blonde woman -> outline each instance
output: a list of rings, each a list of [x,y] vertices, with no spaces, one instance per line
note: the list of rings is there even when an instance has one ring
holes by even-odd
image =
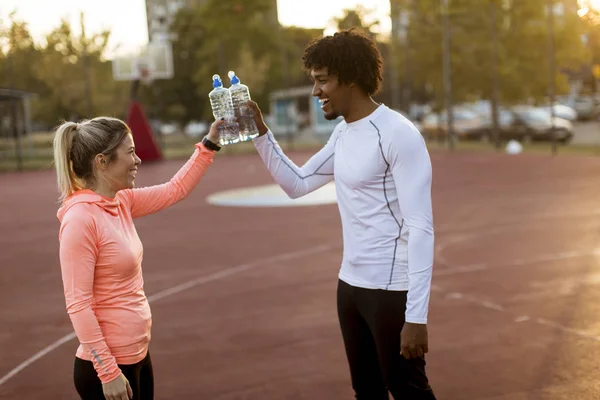
[[[213,161],[214,155],[220,148],[217,128],[223,121],[215,121],[206,137],[196,145],[192,156],[168,183],[134,190],[136,176],[141,160],[136,156],[133,137],[128,126],[121,120],[105,117],[99,117],[79,123],[66,122],[58,127],[54,141],[54,158],[62,204],[57,214],[61,224],[59,233],[61,270],[67,311],[80,344],[77,350],[74,365],[74,381],[76,389],[82,399],[137,400],[153,399],[154,388],[152,366],[149,350],[151,326],[151,311],[144,291],[142,272],[143,247],[132,220],[162,210],[184,199],[199,182]]]

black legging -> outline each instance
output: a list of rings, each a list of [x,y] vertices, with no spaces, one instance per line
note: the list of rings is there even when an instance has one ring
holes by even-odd
[[[143,361],[130,365],[118,365],[122,372],[129,382],[133,393],[133,399],[138,400],[153,400],[154,394],[154,385],[152,364],[149,351]],[[74,379],[75,387],[82,400],[105,400],[101,383],[91,361],[87,361],[76,357],[74,364]]]
[[[435,400],[435,396],[429,384],[425,371],[425,361],[423,357],[407,360],[400,354],[400,334],[405,321],[407,291],[392,291],[367,289],[351,286],[340,280],[337,293],[338,315],[349,364],[352,384],[356,398],[360,400],[366,399],[371,400],[388,399],[388,390],[395,400]]]

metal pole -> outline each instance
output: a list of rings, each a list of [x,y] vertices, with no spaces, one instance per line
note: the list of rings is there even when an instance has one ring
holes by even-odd
[[[225,67],[226,69],[225,62],[224,45],[222,40],[220,39],[219,38],[218,47],[218,62],[219,74],[226,74]],[[227,75],[223,75],[222,77],[223,81]]]
[[[399,109],[399,93],[398,70],[397,72],[398,64],[398,60],[396,47],[396,43],[397,39],[393,37],[390,44],[390,50],[392,54],[390,58],[392,62],[391,65],[391,105],[393,109]]]
[[[152,80],[149,84],[154,96],[153,107],[153,116],[156,121],[162,121],[164,117],[164,110],[165,106],[164,97],[162,93],[162,90],[159,84],[156,80]],[[158,128],[155,132],[154,128],[153,131],[158,139],[158,144],[161,152],[165,152],[165,139],[160,128]]]
[[[412,103],[412,63],[413,61],[411,57],[411,36],[409,35],[410,19],[414,17],[414,10],[415,4],[414,0],[408,0],[407,10],[405,12],[406,18],[403,18],[403,27],[405,38],[404,48],[405,58],[404,68],[405,80],[404,78],[405,84],[403,92],[403,97],[406,108],[406,112],[410,114]]]
[[[496,0],[490,0],[490,7],[491,31],[491,42],[492,78],[491,103],[492,129],[492,137],[494,141],[496,149],[500,149],[500,135],[498,110],[499,96],[499,87],[498,56],[498,45],[496,19]]]
[[[87,51],[87,48],[84,48],[83,53],[82,62],[83,60],[84,84],[85,95],[86,101],[88,118],[93,118],[93,105],[91,87],[90,77],[89,58]],[[84,45],[87,47],[87,44]]]
[[[284,40],[280,40],[278,49],[282,68],[282,79],[281,83],[284,90],[290,87],[290,82],[288,57],[284,43]],[[287,150],[292,151],[294,150],[295,136],[299,133],[295,130],[289,129],[286,135],[286,140]],[[280,38],[284,38],[285,33],[281,24],[277,23],[277,28]]]
[[[22,172],[23,166],[22,153],[22,149],[20,133],[18,127],[18,123],[17,119],[18,113],[18,106],[16,97],[16,93],[12,93],[15,89],[14,74],[13,53],[14,49],[13,47],[14,43],[10,44],[10,48],[7,57],[8,57],[7,61],[9,73],[9,87],[11,91],[11,114],[13,132],[13,136],[16,142],[16,154],[17,170]]]
[[[393,109],[399,109],[399,83],[398,70],[399,64],[397,48],[398,37],[398,32],[393,29],[390,42],[391,78],[391,105]],[[391,1],[390,8],[392,19],[396,21],[395,26],[401,25],[399,29],[402,29],[401,24],[400,17],[399,2],[395,1]]]
[[[555,126],[554,120],[555,116],[554,108],[555,98],[555,78],[556,74],[555,69],[554,34],[554,13],[553,0],[547,0],[548,28],[548,49],[549,67],[550,79],[549,86],[550,108],[551,128],[552,150],[554,156],[557,152],[557,144]]]
[[[82,62],[84,85],[84,95],[86,103],[87,109],[88,118],[93,118],[93,106],[91,89],[89,59],[88,51],[88,47],[90,43],[86,37],[86,33],[84,19],[84,13],[80,11],[80,20],[81,34],[80,43],[82,46]]]
[[[451,60],[450,56],[451,46],[451,31],[449,17],[449,0],[442,0],[442,7],[443,31],[443,76],[445,97],[445,101],[444,101],[447,114],[447,127],[449,148],[453,150],[455,141],[454,126],[452,92],[451,67]]]

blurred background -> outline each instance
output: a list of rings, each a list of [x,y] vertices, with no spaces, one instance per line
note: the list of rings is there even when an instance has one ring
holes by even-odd
[[[130,102],[135,98],[142,104],[158,144],[165,158],[187,157],[190,145],[205,134],[212,119],[208,94],[212,88],[212,74],[219,73],[228,87],[227,72],[234,69],[266,114],[270,126],[285,146],[299,148],[318,147],[327,139],[335,122],[325,121],[311,94],[311,82],[302,68],[301,56],[309,41],[340,29],[358,27],[376,40],[385,59],[384,84],[376,99],[412,119],[431,146],[447,148],[503,149],[509,140],[516,140],[528,150],[600,153],[600,0],[373,0],[369,1],[265,0],[107,0],[100,2],[65,0],[1,0],[0,11],[0,171],[50,168],[52,129],[61,121],[108,115],[126,119]],[[168,55],[161,53],[169,71],[162,76],[153,75],[157,67],[150,68],[150,76],[125,76],[122,69],[115,69],[116,61],[134,58],[151,43],[168,43]],[[241,152],[247,148],[242,144],[225,148],[225,152]]]

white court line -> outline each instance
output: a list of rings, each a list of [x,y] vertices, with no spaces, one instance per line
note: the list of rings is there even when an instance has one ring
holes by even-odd
[[[30,365],[47,354],[59,347],[63,344],[68,342],[76,337],[75,333],[73,332],[69,334],[64,336],[55,342],[48,346],[25,361],[16,367],[7,374],[0,379],[0,386],[15,376]]]
[[[551,254],[543,254],[539,256],[528,259],[516,259],[511,261],[492,264],[494,263],[480,263],[456,267],[450,267],[434,273],[434,277],[443,276],[451,276],[471,272],[484,271],[492,269],[504,268],[534,264],[546,261],[555,261],[576,258],[600,255],[600,248],[589,251],[584,251],[578,252],[574,251]]]
[[[448,248],[455,245],[469,241],[477,240],[485,236],[490,236],[514,231],[535,230],[540,228],[531,223],[548,223],[557,218],[574,217],[588,217],[600,214],[600,209],[586,214],[556,214],[530,219],[523,219],[512,221],[506,221],[501,225],[490,228],[489,226],[456,227],[456,232],[450,238],[435,246],[435,265],[438,267],[443,267],[445,271],[440,275],[452,275],[454,274],[450,268],[452,263],[446,259],[443,253]],[[598,252],[600,249],[595,249],[589,254],[584,254],[581,252],[567,252],[555,254],[544,254],[551,257],[548,261],[556,260],[561,258],[553,258],[564,254],[564,258],[580,257],[584,255],[591,255],[591,253]],[[475,271],[488,269],[488,263],[478,263],[457,268],[467,271]],[[530,261],[515,260],[515,262],[523,262],[530,265]],[[446,231],[445,234],[451,234],[453,231]],[[578,254],[573,256],[570,254]]]
[[[536,229],[540,228],[533,225],[523,225],[523,223],[546,223],[553,219],[568,217],[589,217],[593,215],[598,215],[600,210],[583,214],[565,214],[561,215],[555,214],[532,219],[524,219],[512,221],[490,229],[468,233],[471,230],[481,230],[487,226],[479,226],[463,227],[467,232],[459,227],[455,232],[455,236],[436,246],[435,251],[436,264],[440,263],[446,268],[434,272],[434,278],[440,276],[450,276],[469,272],[489,270],[495,268],[521,266],[547,261],[554,261],[581,257],[596,256],[600,255],[600,248],[584,251],[567,251],[553,254],[547,253],[528,259],[519,258],[508,262],[495,264],[485,262],[462,266],[452,267],[452,263],[445,259],[442,254],[449,247],[471,240],[476,240],[483,236],[487,236],[517,230]],[[589,334],[584,331],[572,328],[547,320],[526,315],[515,315],[514,323],[530,322],[559,330],[559,331],[590,340],[600,342],[600,336]],[[449,293],[444,291],[439,285],[432,285],[432,291],[445,294],[446,298],[470,303],[506,314],[514,314],[498,303],[478,299],[470,295],[456,292]]]
[[[600,342],[600,336],[593,335],[581,330],[572,328],[541,318],[535,318],[525,315],[517,315],[499,304],[479,299],[470,295],[456,292],[446,293],[441,287],[432,285],[432,291],[445,294],[445,299],[461,301],[469,303],[505,314],[514,315],[514,322],[519,323],[532,322],[536,324],[556,329],[556,330],[593,341]]]
[[[523,221],[518,222],[516,221],[510,224],[483,229],[481,226],[478,230],[474,228],[475,232],[468,233],[468,232],[455,233],[452,237],[435,246],[435,263],[439,266],[450,267],[452,263],[444,257],[443,252],[448,248],[457,244],[458,244],[479,239],[485,236],[490,236],[518,230],[539,229],[538,227],[531,225],[523,225]],[[549,222],[544,218],[540,218],[535,222]],[[482,264],[477,264],[475,265],[479,266]]]
[[[250,269],[278,262],[324,252],[334,248],[334,245],[322,245],[293,252],[288,252],[254,261],[250,263],[242,264],[225,269],[161,291],[148,297],[149,302],[156,301],[206,283],[222,279],[238,273],[246,271]],[[62,345],[77,337],[75,333],[71,332],[54,342],[23,362],[0,378],[0,387],[23,370]]]
[[[583,212],[573,212],[549,214],[550,215],[538,214],[531,218],[531,213],[523,214],[511,214],[510,216],[499,221],[489,221],[485,223],[474,223],[468,224],[456,222],[444,224],[434,228],[437,234],[449,234],[468,233],[474,231],[480,232],[482,230],[489,229],[492,227],[500,228],[504,230],[516,226],[518,230],[520,226],[540,222],[544,223],[559,219],[572,218],[589,218],[593,216],[600,216],[600,209]]]
[[[435,267],[439,266],[450,267],[450,263],[443,255],[443,251],[447,248],[455,244],[467,241],[467,240],[472,239],[472,234],[467,234],[464,233],[460,234],[456,234],[451,238],[435,246],[435,254],[434,252],[435,258]]]
[[[202,284],[225,278],[234,274],[248,270],[257,266],[325,251],[335,247],[331,245],[326,245],[295,252],[285,253],[253,262],[232,267],[164,290],[148,297],[148,301],[156,301]],[[436,258],[440,264],[450,265],[442,256],[442,251],[451,245],[457,244],[481,235],[482,232],[471,234],[465,232],[488,228],[489,224],[477,224],[465,225],[450,224],[437,228],[435,232],[448,234],[452,232],[464,232],[459,236],[443,244],[436,247]],[[554,219],[588,217],[600,214],[600,209],[584,213],[571,213],[544,215],[534,218],[521,218],[503,221],[502,225],[483,233],[488,235],[523,228],[515,225],[520,225],[524,223],[547,222]],[[52,351],[76,337],[75,333],[71,332],[40,351],[17,366],[0,379],[0,387],[23,370]],[[489,269],[498,266],[482,263],[458,267],[438,272],[436,276],[452,275],[466,272]],[[466,296],[460,293],[449,293],[448,297],[473,303],[489,309],[493,309],[502,312],[506,312],[501,305],[478,300],[470,296]],[[600,341],[600,338],[538,318],[535,323],[553,327],[570,333]],[[544,257],[560,257],[564,258],[598,254],[598,250],[590,253],[560,253],[556,255],[544,255]],[[515,322],[531,321],[530,316],[519,316]],[[525,264],[543,261],[541,259],[537,261],[533,260],[514,260],[520,263]],[[442,288],[433,285],[432,290],[440,292]]]

